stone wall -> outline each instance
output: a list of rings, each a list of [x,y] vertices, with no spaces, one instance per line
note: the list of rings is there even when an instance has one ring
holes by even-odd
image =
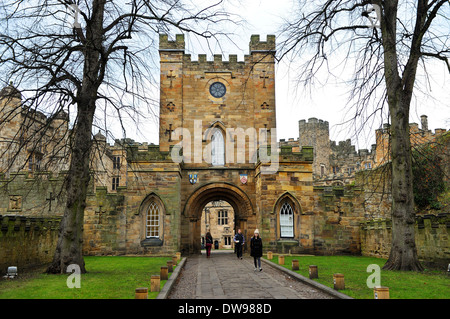
[[[62,184],[66,175],[62,172],[58,175],[50,172],[40,172],[36,173],[31,177],[26,171],[21,171],[17,173],[10,173],[9,176],[0,175],[0,215],[15,215],[24,216],[43,217],[62,216],[64,211],[64,194],[62,190]]]
[[[309,225],[309,215],[312,211],[314,206],[313,198],[314,198],[313,188],[312,169],[313,149],[310,147],[304,147],[298,152],[293,152],[293,147],[289,145],[280,147],[279,160],[279,166],[277,172],[273,174],[265,174],[261,173],[263,164],[258,165],[255,172],[257,200],[256,205],[259,210],[258,228],[262,237],[265,250],[296,253],[304,250],[304,247],[312,247],[312,242],[311,235],[312,229]],[[293,210],[293,216],[294,234],[293,238],[283,238],[280,233],[280,218],[279,214],[282,204],[287,201]]]
[[[415,236],[416,243],[419,259],[426,261],[428,263],[447,265],[450,260],[450,245],[449,243],[450,213],[440,213],[436,215],[429,214],[416,217]],[[365,256],[372,256],[382,258],[388,258],[391,248],[392,224],[390,219],[380,219],[363,221],[360,226],[361,253]]]
[[[0,223],[1,227],[0,236],[0,275],[5,274],[8,266],[17,266],[19,270],[19,275],[23,268],[29,268],[42,265],[51,262],[56,248],[60,218],[44,218],[20,216],[0,216]]]
[[[123,193],[126,189],[125,187],[119,187],[115,193],[109,193],[106,186],[102,187],[97,186],[95,191],[88,194],[86,201],[87,205],[84,216],[83,251],[83,255],[119,255],[125,253],[125,235],[126,237],[125,222],[126,219],[123,213],[124,202],[125,200]]]
[[[314,238],[313,249],[309,252],[318,255],[360,254],[359,224],[364,218],[363,194],[360,188],[353,186],[340,187],[338,186],[332,187],[314,186],[315,196],[315,205],[314,223]]]

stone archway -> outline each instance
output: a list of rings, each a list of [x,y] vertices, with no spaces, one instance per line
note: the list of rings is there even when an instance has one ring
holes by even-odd
[[[251,199],[245,192],[235,185],[228,183],[211,183],[202,186],[194,191],[189,197],[182,212],[184,227],[182,227],[181,246],[182,252],[192,254],[200,253],[201,246],[200,233],[200,223],[202,211],[205,205],[212,201],[223,200],[229,203],[233,208],[235,216],[235,228],[241,228],[245,233],[249,225],[255,228],[256,222],[256,214]]]

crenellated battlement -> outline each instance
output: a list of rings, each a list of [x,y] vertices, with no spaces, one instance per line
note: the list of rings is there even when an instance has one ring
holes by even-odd
[[[281,145],[279,149],[280,149],[279,155],[280,157],[279,161],[286,161],[290,160],[299,161],[313,161],[314,154],[313,147],[309,146],[303,146],[298,152],[293,149],[292,145]]]
[[[262,53],[275,52],[275,35],[267,35],[267,41],[260,41],[260,35],[252,35],[249,45],[249,51],[250,55],[244,55],[244,61],[238,61],[238,54],[230,54],[228,60],[224,60],[222,54],[214,54],[212,60],[208,60],[206,54],[198,54],[197,60],[189,54],[184,54],[185,50],[185,42],[183,34],[178,34],[175,36],[175,40],[169,40],[168,34],[160,34],[159,39],[159,50],[165,62],[169,54],[175,54],[168,60],[175,60],[182,59],[182,62],[188,65],[201,67],[204,68],[210,68],[222,64],[224,65],[224,69],[229,69],[234,67],[241,68],[247,63],[251,62],[251,54]],[[178,54],[182,52],[182,57]]]
[[[230,54],[228,60],[223,60],[223,54],[217,54],[213,55],[212,59],[208,59],[206,54],[198,54],[197,60],[193,59],[190,54],[184,54],[183,58],[183,62],[191,67],[197,67],[209,69],[222,65],[224,69],[228,70],[235,68],[243,68],[247,62],[248,63],[250,59],[249,55],[244,55],[244,61],[238,61],[238,56],[235,54]]]
[[[185,48],[185,44],[184,35],[182,34],[177,34],[175,40],[169,40],[167,34],[160,34],[159,37],[159,50],[162,51],[183,51],[184,53]]]
[[[299,128],[300,132],[305,130],[318,129],[323,129],[328,131],[329,129],[329,123],[328,121],[324,121],[320,119],[314,118],[309,118],[307,122],[305,119],[299,120]]]
[[[34,217],[14,215],[8,215],[4,216],[0,215],[0,225],[1,233],[4,237],[9,232],[16,232],[23,231],[27,232],[31,230],[38,231],[54,231],[59,229],[61,218],[57,217]]]
[[[260,35],[251,35],[250,43],[249,44],[249,48],[250,54],[253,52],[273,52],[276,50],[276,46],[275,35],[267,35],[267,41],[260,41]],[[168,34],[159,34],[159,47],[160,51],[185,51],[185,43],[184,34],[176,34],[175,40],[169,40]]]
[[[250,53],[255,52],[273,52],[276,50],[275,35],[267,35],[267,41],[260,41],[260,35],[252,35],[251,38],[249,46]]]

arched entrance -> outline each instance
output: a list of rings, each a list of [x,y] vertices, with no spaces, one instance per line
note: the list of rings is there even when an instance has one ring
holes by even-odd
[[[211,183],[202,186],[194,191],[189,197],[185,205],[183,212],[183,223],[181,241],[181,248],[182,252],[192,254],[200,253],[201,247],[201,242],[200,235],[202,210],[209,202],[222,200],[228,202],[233,208],[235,216],[235,229],[241,228],[245,236],[249,227],[256,227],[256,215],[251,199],[245,192],[235,185],[228,183]]]

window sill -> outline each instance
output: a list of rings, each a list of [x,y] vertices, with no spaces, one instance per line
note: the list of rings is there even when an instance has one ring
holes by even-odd
[[[141,241],[141,245],[142,247],[153,246],[162,246],[164,241],[159,238],[147,238]]]
[[[280,238],[276,241],[279,243],[288,244],[297,244],[297,245],[299,244],[299,240],[298,240],[294,238]]]

